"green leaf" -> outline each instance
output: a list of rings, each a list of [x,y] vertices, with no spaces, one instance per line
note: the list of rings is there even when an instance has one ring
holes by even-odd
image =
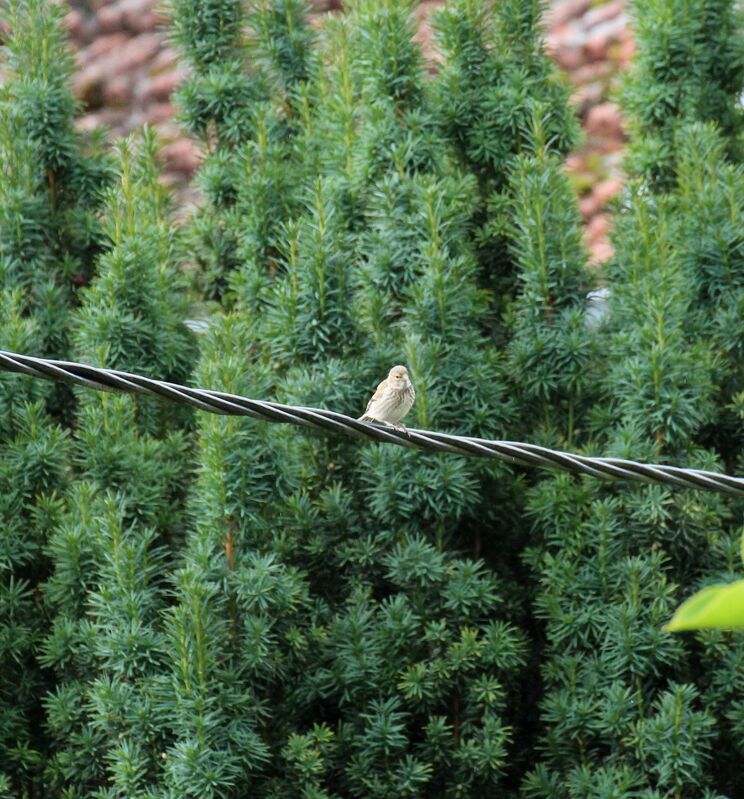
[[[710,586],[696,593],[682,604],[676,611],[669,623],[664,627],[665,631],[670,632],[708,628],[729,629],[744,629],[744,579],[731,584],[722,584]]]

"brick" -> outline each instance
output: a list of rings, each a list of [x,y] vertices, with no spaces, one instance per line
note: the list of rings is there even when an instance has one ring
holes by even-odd
[[[104,127],[113,129],[118,127],[122,124],[123,116],[121,109],[109,108],[103,108],[96,112],[84,115],[78,118],[75,123],[77,129],[81,131],[91,131],[98,128]]]
[[[133,96],[132,79],[131,74],[123,73],[112,78],[103,84],[103,99],[106,104],[114,106],[123,106],[130,102]]]
[[[613,75],[616,70],[615,65],[607,61],[599,61],[586,64],[580,67],[573,72],[570,77],[573,84],[579,85],[601,81],[606,81]]]
[[[583,22],[588,30],[595,26],[615,18],[624,13],[625,3],[623,0],[611,0],[611,1],[590,10],[583,16]]]
[[[574,91],[571,96],[571,101],[580,116],[586,115],[591,107],[599,103],[604,99],[606,92],[606,87],[604,83],[597,82],[584,84]]]
[[[598,137],[614,137],[621,138],[623,134],[623,125],[622,116],[617,105],[611,102],[606,102],[595,106],[590,109],[586,118],[585,127],[588,135]]]
[[[564,50],[579,49],[583,47],[586,40],[586,34],[579,21],[574,20],[558,27],[551,31],[546,38],[546,49],[556,57],[560,57]]]
[[[627,68],[634,56],[635,52],[635,42],[629,29],[625,29],[619,37],[619,40],[611,52],[611,56],[621,68]]]
[[[159,52],[161,45],[160,35],[153,33],[143,33],[131,39],[128,43],[122,50],[122,68],[128,69],[145,65],[149,61]]]
[[[622,180],[618,177],[612,177],[599,182],[594,188],[593,193],[598,200],[601,206],[606,206],[609,201],[621,191],[622,187]]]
[[[100,30],[106,33],[120,31],[123,27],[123,16],[118,3],[114,4],[102,6],[96,13],[96,17]]]
[[[80,36],[83,29],[84,19],[82,13],[76,9],[72,9],[65,14],[64,23],[70,36],[76,38]]]
[[[165,102],[160,103],[154,103],[148,106],[145,110],[145,116],[148,124],[155,126],[159,125],[171,118],[175,115],[175,109],[171,103]]]
[[[561,0],[548,9],[545,16],[545,22],[549,30],[571,20],[581,17],[587,10],[591,4],[590,0]]]
[[[612,226],[610,217],[606,214],[596,214],[588,221],[586,228],[586,237],[589,242],[594,242],[604,238],[607,238]]]
[[[565,160],[565,167],[568,172],[575,173],[581,172],[585,167],[585,160],[580,154],[572,153]]]
[[[579,201],[579,208],[580,212],[585,220],[592,218],[600,209],[600,204],[594,194],[591,193]]]
[[[119,32],[99,35],[88,47],[78,52],[78,62],[84,67],[116,49],[122,47],[130,38],[123,33]]]
[[[151,0],[121,0],[118,4],[120,8],[123,23],[126,28],[134,32],[144,32],[154,30],[163,18],[155,12],[155,3]]]
[[[592,242],[589,247],[590,251],[590,264],[595,265],[604,263],[613,257],[615,253],[614,249],[608,238]]]
[[[181,83],[181,75],[176,69],[162,73],[148,80],[145,88],[141,95],[142,99],[146,101],[163,101],[168,100],[173,91]]]
[[[627,21],[623,15],[614,19],[597,26],[586,39],[584,47],[588,60],[593,61],[602,61],[608,59],[610,55],[610,49],[614,44],[618,43],[620,34],[626,29]]]
[[[565,47],[554,53],[553,56],[559,67],[570,73],[574,71],[586,63],[586,56],[582,47],[577,47],[573,48]]]
[[[164,46],[154,57],[150,64],[150,70],[151,74],[170,69],[179,64],[179,53],[174,47]]]
[[[200,162],[200,158],[193,143],[188,138],[181,138],[163,147],[161,151],[161,155],[170,170],[192,174],[198,167]]]

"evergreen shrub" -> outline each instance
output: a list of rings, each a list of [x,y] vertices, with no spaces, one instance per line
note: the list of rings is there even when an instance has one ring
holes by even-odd
[[[373,389],[395,363],[407,365],[418,394],[406,424],[480,437],[520,440],[569,450],[739,472],[744,466],[741,110],[737,103],[744,79],[739,12],[729,0],[637,0],[633,7],[639,54],[622,96],[631,131],[625,191],[614,209],[614,255],[599,277],[611,287],[609,317],[589,325],[585,298],[599,276],[587,267],[580,217],[562,162],[579,137],[566,86],[543,51],[539,1],[450,0],[434,19],[441,61],[428,65],[416,41],[412,0],[354,0],[313,28],[302,0],[171,0],[171,33],[190,69],[177,95],[182,123],[202,149],[199,209],[178,225],[159,177],[157,142],[150,130],[107,148],[76,133],[60,7],[41,0],[13,0],[0,102],[0,344],[9,350],[68,358],[249,396],[361,414]],[[732,582],[739,573],[743,502],[704,491],[615,483],[379,444],[236,417],[198,413],[148,398],[97,393],[0,374],[0,797],[77,799],[503,797],[539,799],[742,799],[744,648],[740,637],[716,629],[678,636],[662,629],[681,600],[707,585]],[[194,298],[210,310],[207,331],[197,339],[184,324]]]

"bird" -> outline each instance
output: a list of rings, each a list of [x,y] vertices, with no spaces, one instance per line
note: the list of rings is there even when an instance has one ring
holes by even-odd
[[[386,379],[380,383],[367,405],[365,412],[358,420],[367,422],[374,421],[384,423],[405,431],[405,426],[400,423],[413,406],[415,399],[415,391],[405,366],[397,365],[391,368]]]

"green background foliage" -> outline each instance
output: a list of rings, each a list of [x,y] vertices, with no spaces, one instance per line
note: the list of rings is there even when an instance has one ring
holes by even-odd
[[[159,179],[157,143],[150,130],[109,147],[76,134],[60,8],[39,0],[12,0],[0,107],[0,345],[8,350],[67,358],[256,397],[358,414],[392,364],[406,363],[418,395],[407,423],[449,432],[733,472],[744,469],[742,177],[740,93],[744,83],[740,20],[729,0],[634,3],[639,54],[622,96],[631,131],[625,190],[615,209],[614,255],[601,278],[612,289],[608,317],[588,325],[585,298],[599,276],[587,268],[579,214],[561,161],[579,137],[565,88],[542,49],[539,2],[450,0],[435,21],[442,62],[432,75],[413,36],[412,6],[398,0],[357,0],[313,31],[300,0],[171,2],[172,34],[191,70],[177,97],[182,123],[202,147],[200,210],[178,225]],[[95,393],[0,373],[0,797],[62,796],[66,799],[440,797],[502,796],[529,799],[740,799],[744,749],[744,647],[741,637],[718,629],[673,636],[663,629],[678,604],[697,590],[739,592],[742,501],[699,491],[617,484],[369,443],[241,418],[195,413],[150,399]],[[209,329],[198,339],[184,324],[193,299],[210,301]]]

